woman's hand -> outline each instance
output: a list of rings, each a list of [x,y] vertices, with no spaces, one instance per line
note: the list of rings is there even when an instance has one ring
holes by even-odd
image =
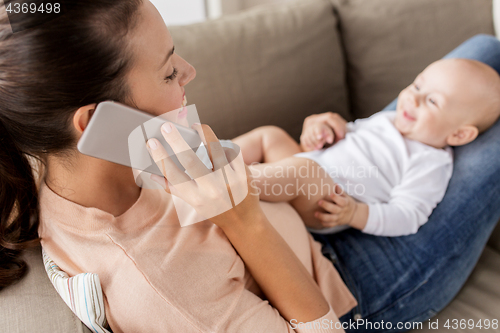
[[[309,151],[321,149],[326,144],[332,144],[344,138],[347,130],[346,126],[347,122],[338,114],[330,112],[321,114],[317,114],[309,116],[304,120],[303,130],[300,139],[300,144],[303,151]]]
[[[197,124],[192,126],[197,131],[206,147],[213,166],[212,170],[208,169],[184,140],[176,127],[167,122],[162,127],[163,136],[174,152],[179,161],[184,167],[191,177],[177,167],[157,139],[147,140],[150,153],[163,174],[164,178],[154,175],[151,178],[161,185],[166,191],[182,199],[194,208],[198,213],[223,229],[230,227],[238,222],[245,221],[249,224],[260,212],[259,198],[255,188],[250,185],[252,180],[250,171],[243,161],[241,153],[229,148],[223,148],[215,135],[209,126]]]

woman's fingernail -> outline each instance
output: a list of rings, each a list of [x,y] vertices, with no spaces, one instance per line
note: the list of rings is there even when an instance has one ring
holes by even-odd
[[[171,123],[167,123],[169,122],[165,123],[164,123],[161,128],[162,130],[163,131],[168,134],[171,133],[172,129],[172,127]]]
[[[318,200],[318,205],[322,205],[323,201],[321,199],[319,202]]]
[[[151,149],[156,150],[158,146],[156,142],[156,140],[149,140],[148,143],[148,145]]]

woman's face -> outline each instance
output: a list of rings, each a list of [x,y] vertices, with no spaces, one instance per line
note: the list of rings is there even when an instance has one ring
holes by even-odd
[[[148,0],[144,0],[139,10],[139,17],[138,24],[130,35],[130,44],[134,59],[134,63],[127,77],[132,99],[138,109],[156,116],[162,115],[164,119],[187,126],[186,111],[181,112],[185,96],[185,85],[195,78],[196,74],[195,68],[174,52],[174,46],[172,38],[161,16],[154,5]]]

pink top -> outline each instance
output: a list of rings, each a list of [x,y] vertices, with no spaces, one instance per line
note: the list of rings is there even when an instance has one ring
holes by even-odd
[[[87,272],[98,273],[103,290],[106,316],[113,332],[237,332],[241,333],[270,332],[344,332],[325,326],[325,322],[335,322],[357,304],[330,261],[321,254],[321,244],[315,241],[306,230],[300,218],[288,203],[260,203],[266,215],[314,277],[331,307],[329,313],[313,322],[313,329],[304,329],[312,325],[301,325],[301,330],[296,322],[288,323],[275,308],[270,305],[222,230],[208,220],[184,227],[180,226],[170,195],[159,189],[142,189],[138,200],[124,213],[117,217],[100,209],[81,206],[56,194],[42,180],[40,190],[40,224],[39,231],[43,248],[56,264],[70,276]]]

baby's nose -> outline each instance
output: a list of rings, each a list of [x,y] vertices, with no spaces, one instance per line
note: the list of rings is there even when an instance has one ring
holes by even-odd
[[[409,98],[409,102],[410,102],[412,106],[418,107],[419,103],[419,96],[416,94],[410,94]]]

